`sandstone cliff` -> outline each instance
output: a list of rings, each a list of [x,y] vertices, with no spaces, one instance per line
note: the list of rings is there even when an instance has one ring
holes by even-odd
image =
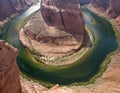
[[[11,16],[13,14],[24,10],[30,6],[32,4],[38,0],[0,0],[0,20],[4,19]]]
[[[102,13],[105,13],[107,17],[113,18],[119,16],[120,14],[120,0],[92,0],[90,4],[91,6],[102,11],[104,12]]]
[[[76,1],[78,0],[42,0],[41,7],[41,12],[44,19],[48,25],[53,26],[59,29],[60,29],[64,30],[63,29],[67,32],[72,34],[79,42],[82,42],[83,40],[85,25],[84,20],[82,14],[80,10],[80,6],[78,2]]]
[[[41,5],[41,11],[40,11],[34,15],[32,17],[20,32],[20,39],[24,45],[28,47],[33,49],[43,55],[47,55],[47,57],[53,58],[65,56],[77,51],[80,49],[83,43],[85,34],[85,25],[84,21],[80,8],[80,4],[75,0],[42,0]]]
[[[21,93],[21,89],[19,76],[19,72],[18,67],[16,61],[16,57],[18,54],[17,50],[11,46],[7,43],[4,43],[6,42],[0,40],[0,93]]]

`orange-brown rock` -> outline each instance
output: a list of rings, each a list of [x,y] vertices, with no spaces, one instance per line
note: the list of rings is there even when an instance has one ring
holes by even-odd
[[[7,43],[3,42],[5,41],[0,40],[0,93],[21,93],[21,89],[19,75],[19,70],[16,62],[16,58],[18,54],[17,50]]]
[[[83,17],[80,9],[80,4],[76,1],[78,0],[42,0],[41,7],[41,12],[44,19],[49,26],[53,26],[59,29],[64,30],[69,33],[73,35],[79,42],[83,42],[84,34],[85,30],[83,29],[85,29],[85,25]]]

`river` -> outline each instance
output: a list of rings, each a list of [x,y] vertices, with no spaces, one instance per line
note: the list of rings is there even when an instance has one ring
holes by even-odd
[[[48,66],[44,64],[35,62],[31,55],[22,45],[19,39],[19,32],[17,29],[17,27],[21,21],[25,20],[28,16],[37,11],[40,7],[40,6],[41,5],[37,4],[31,7],[20,15],[11,21],[5,26],[4,31],[1,37],[3,39],[17,48],[19,52],[19,56],[17,58],[17,62],[21,71],[28,76],[33,78],[39,81],[44,81],[48,83],[52,83],[57,84],[55,83],[64,84],[69,84],[75,82],[87,82],[104,68],[107,66],[102,64],[108,54],[114,51],[118,48],[118,43],[113,29],[110,23],[108,22],[104,19],[99,17],[90,11],[86,8],[82,9],[83,14],[85,19],[85,23],[86,25],[90,30],[92,34],[94,34],[95,39],[95,43],[90,48],[88,53],[77,62],[74,63],[66,66],[58,67]]]

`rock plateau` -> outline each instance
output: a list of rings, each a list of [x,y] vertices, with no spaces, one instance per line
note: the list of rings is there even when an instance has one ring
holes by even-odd
[[[40,12],[33,16],[21,31],[20,34],[20,39],[24,45],[37,51],[41,54],[47,56],[51,58],[61,57],[67,55],[76,51],[82,46],[84,40],[85,32],[85,25],[83,17],[81,12],[79,2],[78,4],[77,0],[42,0]]]

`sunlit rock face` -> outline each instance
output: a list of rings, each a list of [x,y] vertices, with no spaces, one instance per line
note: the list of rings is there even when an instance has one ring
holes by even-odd
[[[96,8],[100,8],[104,10],[105,10],[105,12],[107,16],[112,18],[115,17],[119,16],[120,14],[120,0],[92,0],[91,3],[92,6]]]
[[[4,19],[11,16],[13,14],[24,10],[30,6],[32,4],[38,0],[0,0],[0,20]]]
[[[6,42],[0,40],[0,93],[21,93],[21,89],[19,76],[19,72],[18,67],[16,62],[16,58],[18,54],[17,50],[7,43],[4,43]]]
[[[84,31],[85,25],[84,20],[81,12],[79,2],[78,4],[77,0],[42,0],[41,7],[41,12],[44,19],[48,25],[53,26],[59,29],[60,29],[64,30],[63,29],[67,32],[72,34],[79,42],[82,42],[84,37],[84,33],[85,29]]]

